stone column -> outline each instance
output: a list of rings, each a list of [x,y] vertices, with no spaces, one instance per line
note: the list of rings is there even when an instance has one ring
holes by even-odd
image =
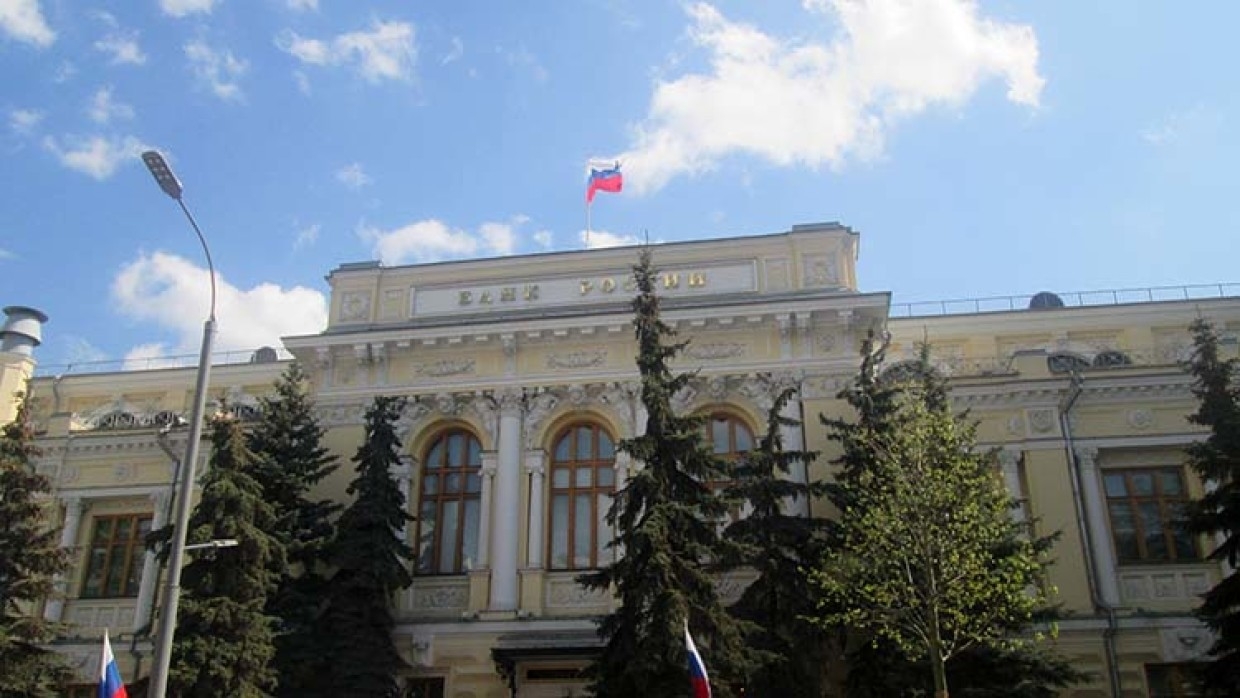
[[[84,506],[82,498],[77,496],[64,498],[65,514],[60,540],[60,548],[72,551],[75,546]],[[56,575],[54,579],[54,589],[53,596],[47,600],[44,610],[44,618],[49,621],[58,622],[62,619],[64,607],[64,597],[67,591],[67,579],[62,575]]]
[[[520,538],[519,515],[523,396],[521,389],[507,389],[496,394],[500,414],[498,434],[498,463],[494,494],[495,516],[492,528],[492,570],[489,611],[516,611],[518,604],[518,583],[517,560]]]
[[[494,497],[495,478],[498,468],[498,457],[496,452],[484,452],[481,457],[482,467],[482,477],[480,499],[478,569],[489,569],[491,557],[490,552],[491,528]]]
[[[1004,448],[998,451],[998,458],[1005,486],[1012,498],[1017,501],[1017,505],[1012,511],[1012,519],[1017,523],[1024,523],[1026,519],[1024,504],[1026,498],[1023,490],[1020,475],[1021,450],[1012,448]]]
[[[546,514],[544,510],[545,470],[545,452],[541,450],[528,450],[525,454],[525,470],[529,474],[530,490],[527,553],[527,568],[539,568],[543,567],[544,523]]]
[[[152,611],[157,588],[160,567],[156,554],[148,550],[144,556],[141,578],[134,614],[133,627],[135,633],[140,631],[153,621]],[[169,504],[172,500],[172,492],[169,488],[158,490],[150,495],[153,509],[152,530],[158,530],[167,525]]]
[[[799,381],[795,383],[780,384],[776,387],[777,395],[788,387],[796,387],[797,391],[781,410],[780,414],[782,418],[796,420],[798,425],[780,425],[780,434],[784,449],[790,451],[804,451],[803,425],[799,423],[802,417],[801,412],[801,399]],[[802,485],[808,485],[808,465],[802,460],[795,460],[789,464],[788,479]],[[801,496],[787,501],[787,509],[789,514],[806,517],[810,514],[808,496]]]
[[[1114,550],[1107,518],[1105,499],[1102,494],[1100,476],[1097,465],[1098,448],[1076,448],[1075,455],[1080,474],[1083,501],[1092,554],[1097,575],[1096,584],[1099,596],[1104,603],[1111,606],[1119,605],[1120,599]]]

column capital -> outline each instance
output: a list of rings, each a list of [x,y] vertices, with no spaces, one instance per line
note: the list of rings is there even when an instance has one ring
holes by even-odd
[[[494,396],[501,416],[508,417],[520,417],[524,406],[524,390],[518,387],[508,387],[499,389],[495,391]]]
[[[1074,453],[1080,466],[1084,469],[1093,469],[1097,467],[1097,458],[1099,454],[1099,449],[1095,447],[1079,447],[1074,449]]]
[[[66,516],[75,515],[80,515],[84,509],[86,504],[85,499],[82,495],[76,494],[60,498],[66,510]]]
[[[1019,448],[1003,447],[997,453],[997,459],[1002,469],[1007,470],[1016,468],[1019,464],[1022,456],[1022,452]]]

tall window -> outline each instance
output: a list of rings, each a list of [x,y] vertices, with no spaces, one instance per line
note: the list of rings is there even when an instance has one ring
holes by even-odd
[[[608,561],[608,548],[613,536],[612,528],[604,521],[614,490],[614,472],[615,452],[613,439],[597,425],[579,424],[565,429],[554,444],[551,468],[550,564],[552,569],[593,569]]]
[[[94,519],[94,530],[92,535],[81,596],[87,598],[128,597],[136,596],[139,588],[145,544],[145,538],[151,527],[151,514],[128,514],[124,515],[98,517]]]
[[[1122,563],[1148,563],[1196,560],[1200,557],[1193,536],[1179,526],[1187,500],[1183,478],[1179,468],[1142,468],[1138,469],[1106,469],[1103,473],[1109,516],[1118,559]]]
[[[477,558],[481,484],[481,453],[479,441],[469,432],[457,429],[440,434],[431,445],[423,460],[417,535],[418,557],[418,572],[422,574],[457,574],[472,568]]]
[[[754,448],[752,432],[746,424],[734,416],[727,413],[718,412],[711,414],[706,424],[708,438],[714,455],[719,456],[732,463],[736,461],[745,453]],[[727,484],[731,478],[711,483],[716,487]]]

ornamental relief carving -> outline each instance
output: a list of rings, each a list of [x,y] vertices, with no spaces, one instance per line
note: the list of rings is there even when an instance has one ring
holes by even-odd
[[[598,367],[604,365],[607,355],[607,349],[598,349],[582,350],[564,353],[547,353],[546,358],[546,367],[550,369],[577,369]]]
[[[415,370],[416,375],[439,378],[457,375],[470,374],[475,373],[475,359],[446,359],[418,365]]]
[[[606,593],[601,590],[590,590],[579,584],[572,578],[563,580],[548,580],[547,585],[546,598],[548,606],[565,607],[581,607],[596,606],[606,603]]]
[[[718,342],[718,343],[690,344],[685,350],[685,354],[694,359],[708,361],[719,360],[744,356],[747,352],[747,345],[739,343]]]
[[[414,609],[425,610],[453,610],[466,608],[468,600],[468,587],[464,584],[424,586],[415,583],[412,596],[412,604]]]

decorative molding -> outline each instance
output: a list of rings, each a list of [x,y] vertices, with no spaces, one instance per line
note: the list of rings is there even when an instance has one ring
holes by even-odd
[[[550,578],[546,582],[546,603],[548,607],[572,608],[595,607],[604,606],[607,602],[607,597],[605,592],[601,590],[590,590],[576,582],[574,577],[563,579]]]
[[[1165,662],[1177,662],[1202,661],[1207,659],[1208,652],[1214,641],[1214,636],[1207,628],[1200,626],[1188,626],[1184,627],[1160,629],[1159,633],[1161,644],[1161,659]]]
[[[832,287],[840,285],[838,265],[835,255],[817,254],[817,255],[803,255],[803,286],[807,288],[818,287]]]
[[[415,610],[428,611],[446,611],[450,612],[463,610],[467,607],[469,591],[467,580],[452,579],[443,581],[415,580],[412,590],[412,605]]]
[[[529,444],[534,434],[544,421],[559,405],[561,397],[558,391],[547,389],[541,389],[528,396],[526,402],[526,417],[524,424],[523,442]]]
[[[1154,421],[1154,416],[1152,410],[1142,408],[1128,410],[1126,414],[1126,422],[1135,429],[1140,430],[1145,430],[1151,427]]]

